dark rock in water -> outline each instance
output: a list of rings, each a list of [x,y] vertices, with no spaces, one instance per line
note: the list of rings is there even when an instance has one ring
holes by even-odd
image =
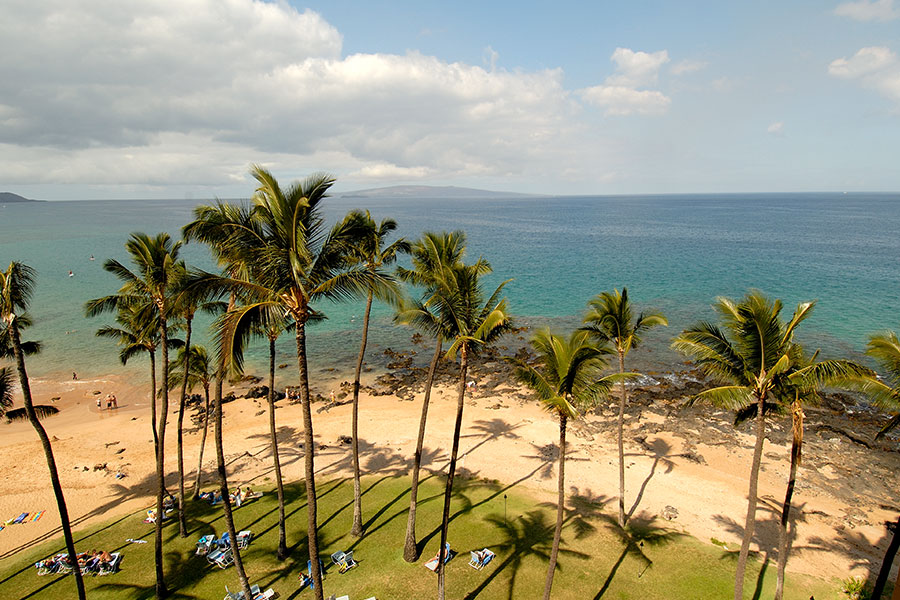
[[[273,399],[274,401],[278,401],[284,399],[286,396],[284,392],[278,391],[276,390],[273,395]]]
[[[263,386],[253,387],[244,395],[248,398],[264,398],[268,396],[269,388],[265,385],[261,385]]]

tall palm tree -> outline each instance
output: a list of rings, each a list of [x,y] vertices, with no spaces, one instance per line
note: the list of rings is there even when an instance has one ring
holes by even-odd
[[[567,338],[552,334],[549,329],[537,330],[530,344],[537,354],[542,367],[538,369],[520,360],[510,359],[516,366],[514,373],[516,379],[536,392],[544,408],[559,418],[559,459],[557,516],[543,598],[549,600],[557,561],[565,508],[565,479],[566,433],[568,421],[578,418],[584,410],[593,406],[599,398],[607,394],[615,381],[619,381],[624,374],[615,375],[599,378],[600,371],[606,366],[605,355],[610,353],[608,347],[601,347],[591,342],[589,331],[575,331]]]
[[[797,326],[811,314],[815,302],[800,303],[787,323],[781,317],[782,303],[778,300],[771,300],[758,291],[752,290],[740,301],[719,297],[713,307],[720,315],[721,327],[708,322],[702,322],[685,330],[673,340],[672,346],[694,360],[709,377],[723,385],[703,391],[694,400],[707,401],[724,408],[738,410],[754,402],[758,410],[755,421],[755,443],[749,479],[748,506],[742,543],[736,569],[734,599],[742,600],[745,569],[754,532],[759,470],[765,436],[765,404],[776,387],[789,375],[794,332]]]
[[[459,357],[459,371],[457,409],[450,460],[444,497],[438,567],[438,600],[444,600],[444,556],[448,530],[450,505],[460,437],[466,388],[466,379],[469,357],[476,354],[482,348],[495,340],[511,328],[511,320],[508,314],[506,298],[500,299],[501,292],[508,280],[500,284],[485,302],[480,278],[485,266],[479,262],[471,265],[456,265],[448,270],[437,285],[431,301],[442,323],[441,330],[445,331],[453,341],[446,355],[451,358]]]
[[[396,262],[398,255],[410,251],[410,243],[401,238],[386,246],[386,238],[398,227],[395,220],[387,218],[382,220],[380,224],[375,222],[369,212],[354,211],[347,217],[360,223],[363,230],[361,235],[352,251],[369,272],[372,281],[369,286],[366,295],[366,305],[363,322],[361,345],[354,376],[353,389],[351,439],[354,475],[354,505],[351,534],[359,538],[363,533],[358,436],[358,410],[361,372],[365,354],[372,303],[377,291],[381,301],[395,306],[399,306],[401,295],[392,278],[383,268]]]
[[[818,350],[809,357],[800,344],[794,343],[791,352],[791,365],[787,377],[782,379],[773,394],[782,411],[789,412],[791,417],[792,444],[790,454],[790,470],[782,512],[777,564],[777,576],[774,600],[782,600],[786,565],[789,553],[789,527],[792,498],[802,454],[804,406],[817,406],[821,402],[820,394],[823,387],[857,388],[867,383],[875,374],[869,369],[851,361],[843,360],[818,360]],[[755,416],[757,405],[751,404],[742,416],[750,417]]]
[[[133,233],[125,245],[136,271],[132,271],[113,258],[104,262],[104,270],[113,274],[124,283],[116,294],[89,301],[86,305],[86,314],[92,316],[114,310],[156,306],[162,355],[161,402],[157,436],[158,446],[156,454],[157,494],[155,531],[156,597],[165,598],[169,592],[164,579],[162,547],[162,522],[165,487],[165,435],[168,416],[169,367],[168,350],[168,322],[172,318],[173,296],[182,270],[178,265],[178,258],[181,242],[174,242],[166,232],[151,236],[144,233]]]
[[[245,207],[216,202],[213,206],[198,206],[194,212],[195,220],[184,227],[182,231],[185,241],[198,240],[209,246],[223,270],[222,275],[206,274],[192,278],[192,285],[217,293],[229,293],[228,311],[233,311],[236,305],[237,291],[229,282],[248,277],[250,261],[244,254],[244,249],[257,243],[262,234],[251,218],[249,210]],[[229,493],[222,435],[222,407],[223,383],[231,357],[225,345],[233,336],[227,317],[220,317],[213,326],[220,349],[217,354],[214,381],[214,401],[212,413],[215,419],[214,434],[218,481],[222,497],[227,498]],[[223,502],[223,510],[239,580],[245,597],[252,597],[250,587],[236,539],[236,531],[230,502]],[[196,488],[199,489],[199,474]]]
[[[585,329],[593,334],[602,342],[612,343],[618,356],[619,373],[625,373],[625,358],[631,349],[636,349],[641,341],[641,335],[650,328],[661,325],[667,326],[668,322],[661,313],[641,314],[635,319],[633,313],[633,308],[628,298],[627,288],[623,288],[621,293],[617,290],[602,293],[589,301],[589,310],[584,319]],[[620,397],[617,430],[619,485],[618,510],[618,523],[621,528],[625,526],[625,510],[624,506],[625,484],[624,448],[623,436],[625,407],[627,403],[627,390],[624,379],[620,385]]]
[[[350,250],[362,231],[361,223],[346,219],[326,232],[320,206],[334,180],[326,175],[314,175],[283,190],[270,172],[255,165],[250,171],[259,185],[253,197],[253,207],[247,222],[216,220],[214,228],[196,221],[185,227],[184,236],[209,241],[218,255],[230,264],[241,265],[250,275],[245,278],[229,277],[221,283],[255,298],[247,305],[249,311],[271,307],[294,321],[303,420],[308,522],[308,545],[317,600],[324,599],[318,562],[317,505],[315,483],[313,427],[310,404],[306,343],[306,324],[317,314],[312,305],[321,300],[341,300],[363,297],[372,281],[367,269],[354,263]]]
[[[394,321],[413,326],[435,338],[435,351],[427,372],[416,448],[411,473],[410,503],[403,555],[406,562],[414,562],[418,557],[416,533],[417,495],[428,409],[435,373],[442,354],[443,340],[451,334],[442,330],[439,316],[433,313],[428,304],[428,299],[432,296],[444,274],[449,268],[460,263],[465,251],[465,234],[461,231],[439,233],[427,232],[410,249],[412,269],[398,267],[397,274],[403,281],[425,288],[423,301],[405,303],[398,311]],[[485,261],[480,259],[478,263],[489,273],[491,266]]]
[[[226,351],[233,368],[236,372],[242,372],[244,349],[251,335],[264,337],[268,341],[269,357],[269,381],[267,397],[271,448],[279,509],[279,540],[276,553],[280,561],[288,557],[286,541],[286,523],[283,484],[277,436],[274,393],[275,385],[276,343],[282,332],[293,326],[273,304],[258,304],[250,303],[236,308],[227,314],[228,324],[226,328],[232,332],[230,338],[225,340]]]
[[[223,311],[225,307],[224,303],[208,301],[209,291],[202,286],[194,286],[185,264],[180,262],[176,267],[179,285],[173,301],[172,315],[179,319],[179,327],[185,331],[184,350],[179,356],[183,363],[181,367],[182,377],[179,381],[180,385],[177,426],[177,448],[178,490],[177,498],[178,508],[179,532],[181,537],[187,537],[188,533],[185,516],[184,501],[183,422],[184,418],[188,380],[191,374],[190,361],[194,354],[190,352],[191,344],[192,326],[195,315],[199,312],[214,313]]]
[[[886,381],[872,378],[859,388],[866,393],[877,408],[894,414],[890,420],[875,437],[880,438],[897,427],[900,422],[900,340],[894,331],[887,331],[871,335],[865,353],[874,358],[886,375]],[[900,544],[900,519],[899,517],[893,529],[892,538],[873,588],[871,598],[880,600],[896,555]],[[900,574],[894,588],[900,588]]]
[[[76,554],[66,502],[60,482],[50,440],[37,415],[34,408],[26,367],[22,341],[20,337],[21,319],[28,320],[24,315],[30,303],[34,288],[35,271],[23,263],[13,261],[5,271],[0,271],[0,318],[5,326],[16,364],[27,417],[39,438],[46,458],[52,486],[56,499],[66,546],[69,557],[74,560]],[[78,599],[84,600],[85,596],[84,584],[79,569],[74,569],[75,583]],[[8,400],[9,384],[5,379],[3,401]]]

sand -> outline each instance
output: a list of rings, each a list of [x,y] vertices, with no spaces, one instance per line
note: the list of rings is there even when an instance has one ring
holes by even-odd
[[[49,403],[53,396],[62,413],[43,420],[51,438],[72,521],[77,529],[148,508],[153,504],[155,469],[147,387],[135,378],[110,378],[87,381],[34,381],[35,403]],[[738,549],[746,508],[747,479],[752,451],[752,437],[741,434],[739,446],[700,442],[708,437],[666,431],[666,414],[651,407],[626,422],[626,510],[636,515],[658,516],[662,524],[712,544],[712,538]],[[467,397],[459,465],[461,473],[522,485],[539,500],[555,501],[558,424],[534,402],[522,401],[513,386],[499,386],[490,391],[478,388]],[[811,485],[799,485],[794,504],[803,506],[788,570],[826,577],[860,575],[879,565],[888,541],[883,523],[897,517],[888,507],[875,507],[856,520],[835,518],[853,513],[854,507]],[[4,491],[0,498],[0,521],[25,512],[47,511],[39,522],[8,526],[0,535],[0,558],[9,557],[59,533],[59,519],[38,437],[26,421],[2,425],[0,477]],[[406,474],[416,439],[422,396],[420,391],[411,402],[393,395],[360,396],[361,463],[365,474]],[[242,398],[225,405],[224,432],[230,482],[264,488],[273,485],[265,401]],[[567,483],[571,492],[605,501],[605,511],[615,515],[618,484],[615,438],[609,432],[599,436],[594,425],[610,416],[591,415],[570,427]],[[788,468],[788,448],[767,442],[759,489],[760,504],[755,549],[774,558],[777,545],[778,524]],[[322,402],[314,404],[315,436],[320,448],[315,456],[319,478],[350,475],[350,450],[339,438],[350,433],[350,404],[328,408]],[[456,390],[444,384],[433,392],[426,439],[425,468],[445,469],[451,440]],[[285,482],[303,479],[301,407],[281,400],[276,411]],[[194,481],[200,441],[199,428],[186,418],[185,461],[189,483]],[[175,489],[175,431],[177,408],[172,401],[166,442],[170,489]],[[204,489],[213,488],[214,449],[211,429],[204,461]],[[120,409],[111,411],[97,408],[95,391],[117,394]],[[649,422],[660,432],[635,441],[633,432]],[[336,382],[328,382],[318,390],[326,397]],[[673,507],[678,515],[667,521],[661,516]],[[706,464],[693,459],[698,453]]]

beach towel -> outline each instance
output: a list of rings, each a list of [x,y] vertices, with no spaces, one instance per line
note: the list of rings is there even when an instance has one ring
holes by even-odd
[[[124,541],[132,543],[144,544],[148,542],[145,540],[135,539],[129,538]]]
[[[42,510],[38,512],[34,514],[34,515],[30,520],[30,522],[37,522],[42,517],[45,512],[46,511]]]
[[[24,520],[28,517],[29,513],[25,512],[24,512],[12,521],[12,523],[16,524],[20,524],[24,522]]]

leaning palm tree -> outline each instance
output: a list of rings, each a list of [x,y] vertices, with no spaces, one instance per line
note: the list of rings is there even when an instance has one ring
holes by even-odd
[[[609,348],[593,344],[587,331],[575,331],[567,338],[553,334],[547,329],[537,330],[530,344],[537,354],[542,367],[538,369],[522,360],[510,359],[516,365],[514,377],[536,393],[544,408],[559,419],[559,456],[557,517],[543,598],[549,600],[557,561],[565,508],[565,479],[566,433],[568,421],[578,418],[583,411],[595,405],[599,398],[608,394],[614,382],[622,378],[625,374],[618,374],[600,378],[600,372],[606,365],[605,356],[610,353]]]
[[[38,435],[46,458],[52,486],[56,499],[67,551],[73,561],[76,554],[66,502],[60,482],[50,440],[34,409],[23,349],[23,345],[20,337],[21,319],[27,320],[24,314],[28,307],[33,294],[35,274],[34,270],[23,263],[11,262],[6,271],[0,271],[0,317],[5,327],[15,360],[27,418]],[[79,569],[74,569],[75,583],[78,599],[84,600],[85,596],[84,584]],[[7,378],[4,384],[3,400],[8,400],[9,383]]]
[[[164,577],[162,547],[162,521],[165,486],[165,435],[168,416],[169,367],[168,350],[168,329],[173,307],[173,296],[182,270],[178,265],[178,258],[181,242],[174,242],[166,232],[152,236],[142,233],[133,233],[125,245],[135,268],[134,272],[115,259],[107,259],[103,269],[113,274],[124,283],[116,294],[88,301],[85,308],[87,316],[95,316],[109,311],[144,308],[150,306],[155,307],[162,354],[161,403],[157,434],[158,446],[156,454],[157,498],[155,531],[156,597],[163,598],[169,594]]]
[[[418,557],[416,534],[417,495],[421,463],[430,397],[436,370],[442,354],[443,341],[452,334],[442,330],[440,319],[428,306],[428,300],[437,288],[438,283],[449,268],[460,263],[465,251],[465,233],[460,231],[438,233],[426,232],[410,249],[412,269],[397,268],[398,275],[403,281],[425,288],[423,300],[404,303],[395,316],[395,322],[411,325],[435,338],[435,351],[427,372],[417,442],[411,473],[410,503],[403,555],[406,562],[414,562]],[[490,266],[485,260],[478,260],[484,272],[490,272]]]
[[[283,482],[278,445],[275,411],[275,385],[276,343],[282,332],[292,328],[292,324],[284,316],[273,304],[251,303],[236,307],[226,315],[227,322],[226,329],[231,331],[231,335],[225,340],[225,350],[235,373],[242,373],[245,346],[249,343],[250,336],[264,337],[268,341],[269,357],[269,377],[267,399],[269,421],[270,445],[273,461],[279,512],[279,539],[276,553],[279,560],[285,560],[288,555],[286,540],[286,521]]]
[[[786,565],[789,553],[789,526],[793,493],[802,454],[804,407],[820,405],[820,392],[825,387],[839,387],[855,389],[868,384],[875,374],[872,370],[851,361],[830,359],[818,361],[818,350],[811,357],[806,355],[801,345],[794,343],[791,352],[791,366],[787,377],[780,379],[780,385],[772,392],[781,412],[790,412],[792,439],[789,476],[782,510],[777,565],[777,576],[774,600],[782,600]],[[751,404],[739,416],[748,418],[754,417],[758,406]]]
[[[198,386],[202,387],[204,392],[204,407],[202,413],[202,429],[197,472],[193,491],[191,495],[193,499],[198,499],[200,495],[200,486],[202,471],[203,457],[208,430],[208,425],[210,413],[210,387],[214,378],[212,362],[205,347],[195,344],[190,347],[191,359],[185,360],[184,353],[188,351],[186,346],[180,348],[177,357],[170,365],[169,375],[170,379],[170,389],[185,381],[183,369],[187,365],[190,370],[186,378],[187,382],[186,393],[191,392]]]
[[[178,382],[180,386],[177,426],[177,449],[178,489],[177,499],[178,507],[179,533],[182,538],[188,535],[184,506],[184,470],[183,447],[183,426],[188,382],[191,372],[190,361],[194,354],[190,352],[193,320],[198,311],[212,314],[223,311],[226,306],[220,302],[209,301],[209,291],[202,286],[194,286],[184,262],[176,266],[179,285],[173,301],[172,315],[179,319],[178,326],[185,332],[184,351],[178,355],[183,362],[181,366],[182,377]]]
[[[218,256],[236,271],[243,269],[248,277],[225,277],[221,284],[250,296],[249,310],[260,310],[268,305],[294,321],[300,392],[304,425],[305,474],[308,509],[308,543],[313,583],[317,600],[324,599],[318,562],[317,505],[315,485],[313,422],[311,415],[306,343],[306,325],[316,314],[314,304],[323,300],[343,300],[363,297],[372,281],[367,269],[353,262],[350,250],[362,231],[360,222],[346,219],[326,231],[321,213],[321,204],[334,180],[326,175],[314,175],[283,190],[268,170],[255,166],[250,170],[259,185],[253,197],[253,208],[247,221],[238,222],[218,209],[214,228],[200,221],[212,212],[204,208],[198,212],[199,219],[185,227],[184,236],[210,242]]]
[[[485,267],[479,262],[471,265],[454,265],[444,274],[430,299],[442,323],[441,330],[447,332],[447,340],[452,339],[452,343],[446,354],[450,359],[459,356],[459,369],[457,411],[444,497],[437,572],[439,600],[444,600],[445,548],[448,532],[450,503],[457,459],[461,429],[466,388],[466,379],[469,357],[508,331],[511,326],[511,320],[508,314],[506,299],[499,296],[508,280],[501,283],[485,302],[480,277]]]
[[[900,423],[900,340],[894,331],[887,331],[871,335],[865,353],[874,358],[886,375],[886,380],[872,378],[859,388],[869,396],[874,406],[894,415],[875,437],[880,438],[897,428]],[[871,598],[881,598],[885,586],[896,554],[900,545],[900,519],[899,517],[893,529],[892,538],[873,588]],[[900,575],[899,575],[895,589],[900,588]]]
[[[618,356],[619,373],[625,373],[625,358],[631,349],[635,349],[639,346],[643,332],[659,325],[669,325],[666,319],[661,313],[645,314],[641,313],[635,320],[633,313],[633,307],[629,301],[627,288],[623,288],[621,293],[617,290],[601,293],[589,302],[589,310],[584,319],[585,329],[593,334],[602,343],[608,342],[612,343]],[[623,380],[620,385],[620,397],[617,429],[619,484],[618,511],[618,523],[621,529],[625,524],[625,510],[624,506],[625,482],[624,447],[623,436],[625,407],[627,403],[627,389]]]
[[[383,219],[380,224],[375,222],[369,212],[353,211],[347,218],[357,221],[362,225],[362,232],[352,251],[361,264],[368,270],[371,280],[366,295],[366,305],[364,315],[361,344],[354,377],[353,388],[351,437],[354,477],[354,504],[351,534],[359,538],[363,534],[358,435],[358,410],[361,372],[366,349],[372,303],[377,291],[379,300],[394,306],[399,306],[401,295],[392,278],[383,268],[396,262],[398,254],[409,252],[410,248],[409,242],[401,238],[386,246],[386,240],[390,233],[396,230],[398,224],[392,219]]]
[[[815,302],[800,303],[787,324],[781,318],[782,303],[778,300],[771,300],[755,289],[738,302],[721,296],[713,306],[721,318],[721,327],[708,322],[702,322],[685,330],[673,340],[672,347],[693,359],[703,371],[721,386],[706,390],[697,395],[693,400],[708,401],[723,408],[739,410],[754,402],[758,410],[755,421],[755,443],[749,479],[748,506],[741,548],[737,563],[734,590],[734,600],[742,600],[745,569],[755,526],[758,480],[765,434],[765,403],[781,381],[789,375],[794,332],[797,326],[811,314]]]

